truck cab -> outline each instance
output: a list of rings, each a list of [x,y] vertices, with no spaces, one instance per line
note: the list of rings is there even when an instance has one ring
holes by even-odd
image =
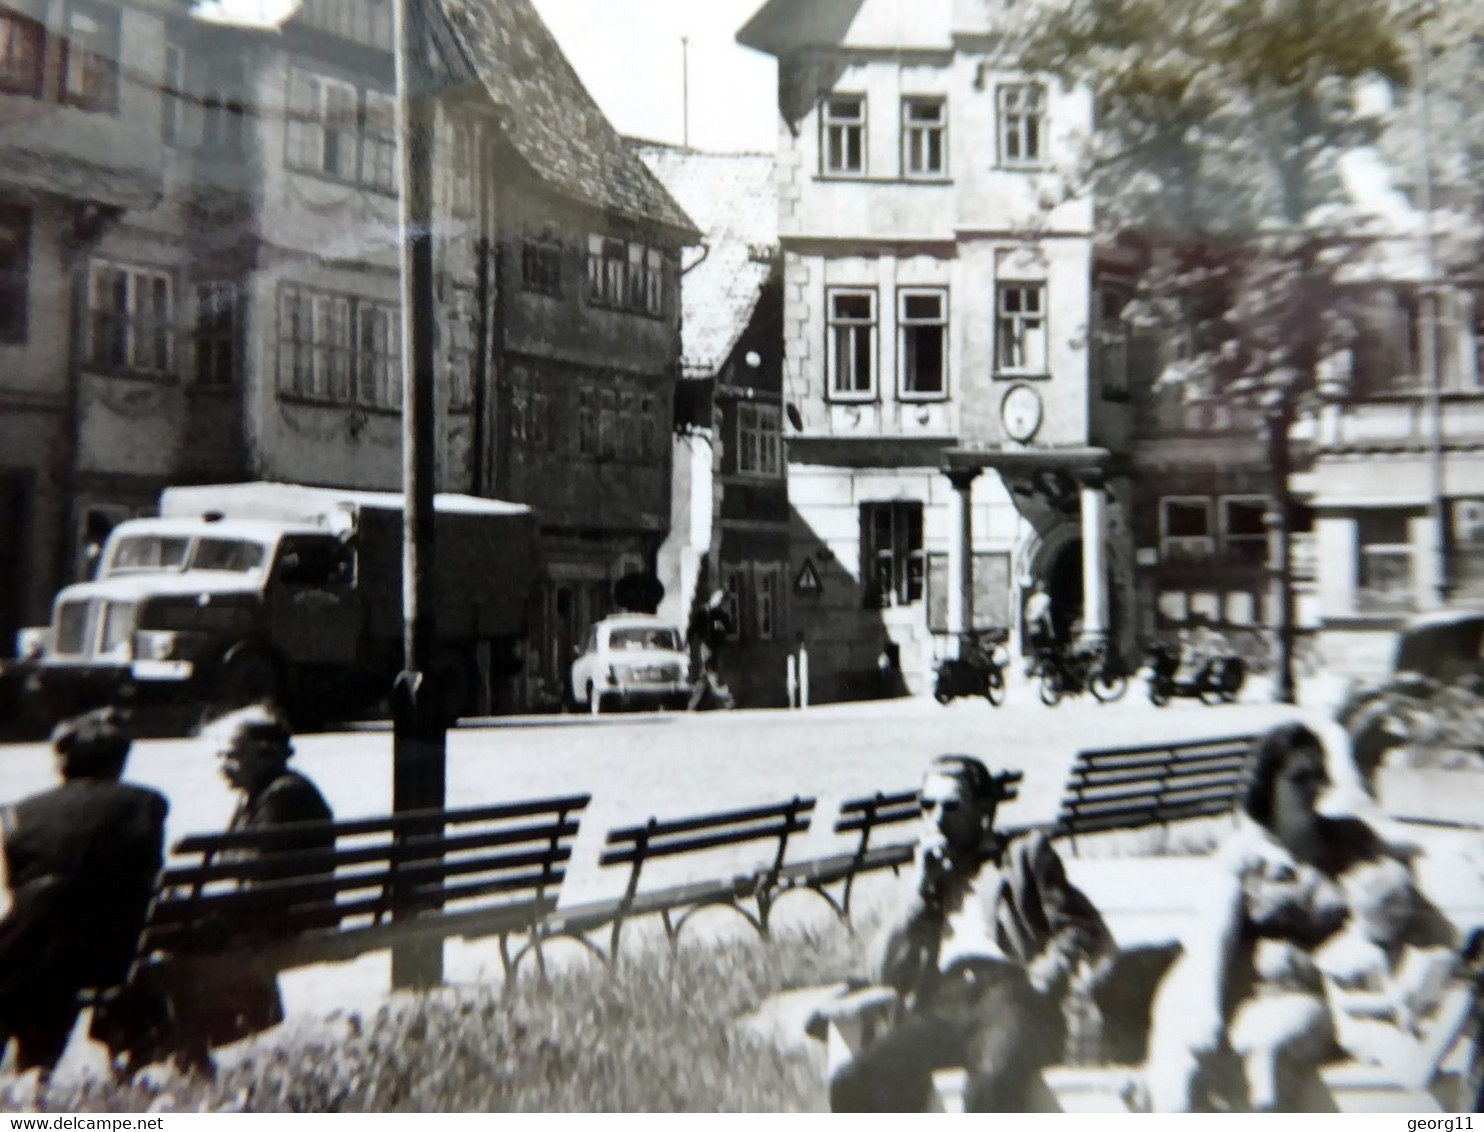
[[[319,527],[205,516],[199,519],[163,518],[123,522],[108,538],[95,579],[62,589],[54,603],[51,626],[42,639],[34,680],[56,714],[101,700],[175,698],[185,694],[209,700],[245,701],[279,695],[283,664],[353,664],[360,638],[354,547],[342,536]]]

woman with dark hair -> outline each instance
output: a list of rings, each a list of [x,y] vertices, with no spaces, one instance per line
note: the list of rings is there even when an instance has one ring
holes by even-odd
[[[167,800],[154,790],[119,782],[132,744],[121,715],[113,709],[101,709],[59,724],[52,736],[61,785],[0,809],[6,871],[13,904],[0,925],[0,1054],[9,1035],[17,1039],[19,1068],[39,1067],[48,1074],[63,1054],[79,1010],[80,991],[116,987],[126,979],[162,861]]]
[[[1211,902],[1196,919],[1201,935],[1187,942],[1186,957],[1165,985],[1156,1012],[1150,1079],[1156,1109],[1178,1111],[1218,1103],[1217,1095],[1234,1090],[1227,1103],[1256,1110],[1297,1111],[1323,1103],[1313,1091],[1319,1065],[1335,1052],[1333,1027],[1313,953],[1344,925],[1349,913],[1341,878],[1356,866],[1393,854],[1385,843],[1364,821],[1320,815],[1315,806],[1329,782],[1321,740],[1303,724],[1286,722],[1254,741],[1240,811],[1240,826],[1218,856],[1218,875],[1206,891]]]

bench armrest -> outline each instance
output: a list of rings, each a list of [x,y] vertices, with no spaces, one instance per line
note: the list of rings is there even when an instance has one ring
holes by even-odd
[[[894,1020],[901,1006],[900,996],[893,988],[878,986],[870,986],[849,992],[816,1008],[807,1021],[805,1029],[808,1036],[826,1041],[827,1075],[832,1077],[837,1070],[855,1058]]]

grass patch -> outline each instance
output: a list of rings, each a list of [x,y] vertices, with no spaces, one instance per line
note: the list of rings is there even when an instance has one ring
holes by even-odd
[[[522,977],[507,996],[498,989],[446,990],[393,1002],[368,1018],[342,1017],[335,1034],[254,1046],[210,1084],[153,1068],[130,1088],[99,1080],[56,1084],[28,1098],[0,1088],[0,1107],[60,1112],[121,1111],[401,1112],[419,1111],[823,1111],[827,1105],[818,1059],[748,1039],[732,1023],[780,991],[835,981],[860,968],[860,936],[831,925],[830,930],[797,932],[775,940],[684,947],[674,954],[661,944],[627,956],[612,974],[596,964],[575,965],[553,974],[545,987],[535,977]]]

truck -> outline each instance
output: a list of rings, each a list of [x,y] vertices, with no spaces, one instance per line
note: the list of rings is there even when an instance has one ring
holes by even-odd
[[[272,703],[298,722],[317,724],[361,715],[386,697],[403,662],[403,499],[397,494],[257,482],[165,488],[158,517],[125,520],[108,535],[93,579],[63,588],[54,601],[50,626],[21,633],[28,671],[27,694],[51,719],[106,702],[185,707],[202,714],[255,702]],[[526,505],[440,492],[434,501],[436,646],[432,662],[447,723],[499,700],[519,669],[528,609],[543,570],[536,517]]]

